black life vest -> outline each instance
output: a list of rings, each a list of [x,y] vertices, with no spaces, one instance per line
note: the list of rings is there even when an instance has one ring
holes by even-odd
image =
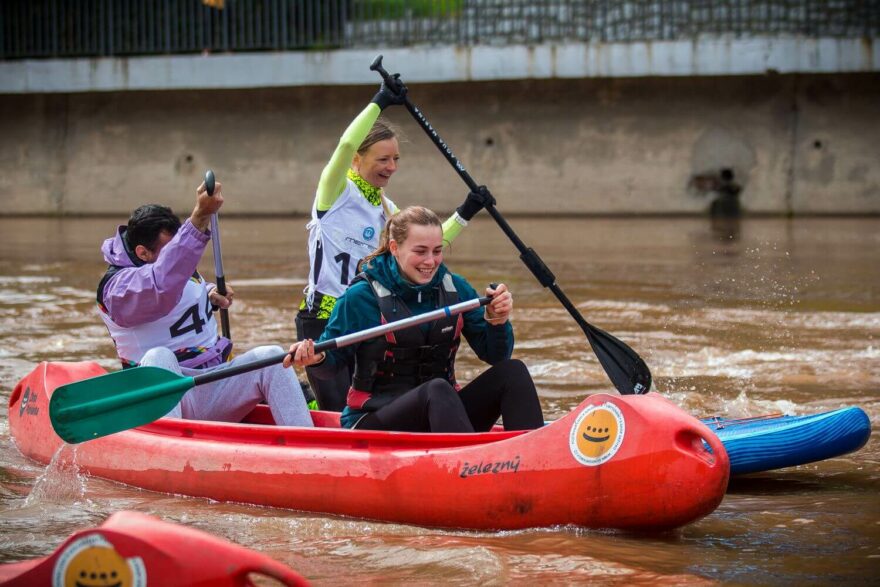
[[[347,404],[350,408],[372,411],[387,404],[400,395],[431,379],[442,378],[459,390],[454,373],[454,363],[464,321],[461,314],[434,321],[426,334],[420,325],[388,333],[383,337],[361,343],[356,352],[354,375],[347,399]],[[378,282],[362,274],[352,281],[367,280],[377,300],[382,323],[392,322],[412,316],[412,312],[400,298]],[[447,273],[436,290],[437,307],[449,306],[459,301],[458,293],[454,286],[451,274]]]

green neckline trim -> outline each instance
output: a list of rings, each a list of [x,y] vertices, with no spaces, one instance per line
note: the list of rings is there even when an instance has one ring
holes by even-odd
[[[382,189],[374,186],[368,182],[352,169],[350,167],[347,172],[347,177],[356,184],[368,202],[375,206],[380,206],[382,201]]]

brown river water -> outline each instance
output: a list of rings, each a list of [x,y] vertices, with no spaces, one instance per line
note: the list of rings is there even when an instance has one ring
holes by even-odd
[[[876,433],[861,451],[823,462],[733,479],[721,506],[709,516],[678,530],[660,534],[636,535],[568,527],[499,532],[447,531],[158,494],[40,465],[22,457],[11,440],[5,409],[0,420],[0,563],[50,554],[72,531],[100,524],[114,510],[132,509],[204,530],[270,555],[319,584],[359,583],[472,585],[531,584],[724,584],[815,585],[875,583],[880,575],[880,446]],[[561,287],[588,321],[616,335],[638,351],[653,371],[656,389],[692,415],[742,417],[772,413],[807,414],[853,404],[865,409],[876,429],[880,406],[880,219],[747,219],[736,225],[714,226],[706,219],[509,219],[518,234],[544,258]],[[0,390],[5,404],[15,383],[41,360],[96,360],[107,369],[117,369],[111,342],[95,311],[94,290],[104,268],[97,247],[121,219],[6,219],[0,219]],[[509,284],[515,299],[516,356],[525,361],[536,381],[546,418],[559,418],[588,394],[613,390],[580,329],[549,291],[539,287],[501,231],[487,218],[477,218],[446,254],[449,265],[477,285],[499,280]],[[288,344],[294,337],[293,314],[307,275],[304,219],[221,218],[224,270],[238,297],[231,313],[232,337],[240,349],[266,343]],[[471,379],[481,366],[467,350],[460,361],[460,379]],[[214,274],[209,247],[201,268],[208,278]]]

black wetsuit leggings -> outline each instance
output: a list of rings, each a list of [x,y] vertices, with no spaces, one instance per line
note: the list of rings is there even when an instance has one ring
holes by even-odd
[[[307,378],[321,410],[334,411],[342,411],[346,404],[347,393],[350,386],[353,373],[350,368],[340,369],[332,379],[322,379],[312,376],[310,368],[305,368]],[[295,321],[297,333],[297,340],[303,340],[307,338],[317,341],[326,327],[328,320],[316,318],[313,313],[301,309],[296,316]]]
[[[491,367],[458,392],[445,379],[434,379],[422,384],[375,411],[367,414],[359,420],[355,427],[361,429],[419,432],[481,432],[489,430],[501,416],[506,430],[526,430],[543,426],[543,415],[534,384],[524,364],[515,358],[501,362]]]

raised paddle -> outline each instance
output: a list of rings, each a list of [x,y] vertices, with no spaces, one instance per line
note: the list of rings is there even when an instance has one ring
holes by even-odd
[[[218,293],[225,297],[227,293],[222,261],[221,246],[219,227],[219,222],[216,213],[211,215],[211,237],[213,249],[216,283]],[[220,314],[222,335],[227,339],[231,339],[228,313],[227,308],[220,308]],[[205,175],[205,183],[207,192],[209,196],[213,196],[215,185],[215,177],[213,171],[209,169]]]
[[[57,434],[68,443],[78,443],[149,423],[166,415],[180,400],[185,393],[194,387],[280,363],[290,353],[281,353],[271,357],[215,370],[193,377],[184,376],[158,367],[144,366],[127,369],[57,387],[53,393],[49,405],[51,423]],[[485,297],[465,301],[429,312],[342,336],[315,344],[315,352],[343,347],[387,333],[469,311],[489,303],[492,298]]]
[[[526,246],[495,207],[495,201],[488,189],[476,183],[419,109],[405,95],[404,103],[408,111],[442,153],[471,191],[481,195],[487,211],[520,252],[520,258],[543,287],[550,289],[582,329],[599,361],[613,384],[621,394],[645,394],[651,389],[652,377],[649,368],[637,353],[622,341],[587,322],[557,284],[555,276],[534,250]],[[382,67],[382,55],[377,55],[369,69],[379,72],[387,87],[396,93],[400,90],[399,75],[392,76]]]

